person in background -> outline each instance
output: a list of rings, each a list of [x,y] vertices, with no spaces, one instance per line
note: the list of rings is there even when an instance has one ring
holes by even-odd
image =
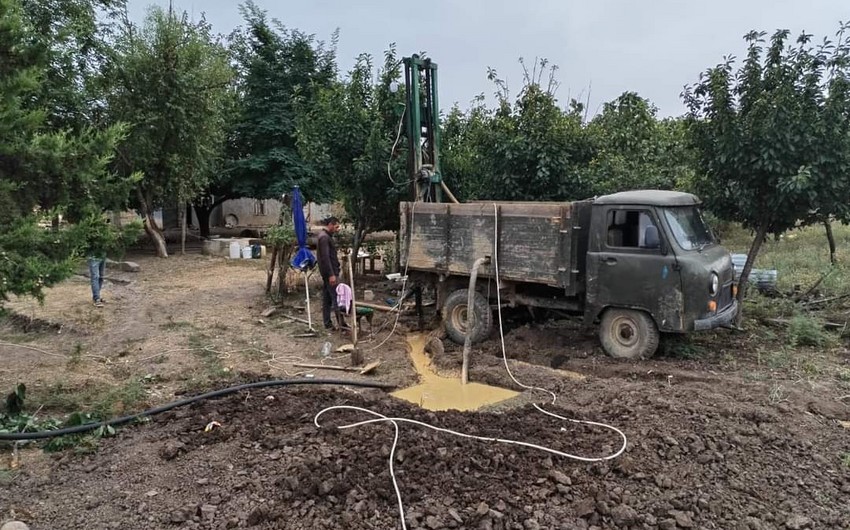
[[[105,273],[106,259],[109,232],[112,228],[108,220],[104,219],[102,215],[94,215],[89,219],[88,227],[89,231],[87,241],[87,251],[86,255],[91,285],[93,304],[97,307],[103,307],[105,302],[101,295]]]
[[[322,301],[322,315],[325,328],[329,330],[333,329],[333,323],[331,317],[332,313],[336,311],[336,286],[338,282],[340,273],[340,265],[336,246],[333,237],[340,229],[338,217],[332,216],[321,221],[324,226],[317,239],[317,257],[319,270],[323,280]]]

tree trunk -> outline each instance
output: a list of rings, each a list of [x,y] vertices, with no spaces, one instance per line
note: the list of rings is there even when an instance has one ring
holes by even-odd
[[[826,235],[828,240],[830,256],[830,261],[833,266],[836,262],[835,253],[836,255],[836,245],[832,228],[830,220],[826,218],[823,222],[826,231]]]
[[[199,233],[202,238],[208,238],[210,235],[210,219],[211,213],[214,207],[204,207],[197,204],[194,204],[195,213],[198,219],[199,225]]]
[[[141,213],[143,220],[144,230],[153,243],[155,247],[157,257],[164,258],[168,257],[167,247],[164,236],[157,227],[150,208],[150,201],[147,200],[140,187],[137,187],[137,195],[140,205]]]
[[[223,196],[210,204],[206,205],[202,199],[192,204],[193,207],[198,220],[200,236],[207,239],[210,235],[210,218],[213,211],[224,202],[231,198],[228,196]]]
[[[185,255],[185,248],[187,229],[187,218],[185,205],[182,199],[178,199],[177,203],[178,223],[180,227],[181,231],[181,255]]]
[[[267,280],[265,292],[269,295],[271,292],[271,288],[273,284],[274,275],[276,262],[278,254],[278,249],[276,246],[272,251],[269,268],[267,272]]]
[[[746,293],[747,283],[756,258],[766,236],[768,226],[768,222],[762,222],[758,227],[755,237],[752,243],[743,269],[740,276],[739,280],[737,298],[739,308],[736,320],[736,325],[740,327],[743,315],[743,301]]]

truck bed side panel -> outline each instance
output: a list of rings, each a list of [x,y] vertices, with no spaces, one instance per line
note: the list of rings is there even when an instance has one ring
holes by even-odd
[[[468,275],[470,266],[478,257],[493,256],[495,233],[495,211],[493,203],[450,204],[449,203],[402,203],[402,257],[407,259],[409,269],[464,275]],[[565,288],[570,279],[571,238],[569,232],[570,222],[562,222],[562,217],[570,218],[570,203],[504,203],[496,203],[499,213],[498,255],[500,277],[505,280],[539,283]],[[484,276],[495,275],[495,267],[492,263],[479,272]]]

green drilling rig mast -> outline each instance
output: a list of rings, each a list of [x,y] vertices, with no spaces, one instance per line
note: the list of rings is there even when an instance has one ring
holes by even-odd
[[[443,183],[440,162],[440,138],[439,103],[437,89],[437,64],[428,59],[415,55],[404,58],[406,98],[405,117],[408,145],[408,169],[412,201],[443,202],[444,194],[448,196],[452,202],[457,202]]]

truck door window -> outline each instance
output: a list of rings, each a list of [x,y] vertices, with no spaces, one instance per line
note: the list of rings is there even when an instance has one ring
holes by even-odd
[[[607,217],[608,230],[607,235],[607,247],[613,247],[655,249],[659,248],[658,231],[648,211],[642,210],[609,210]]]

